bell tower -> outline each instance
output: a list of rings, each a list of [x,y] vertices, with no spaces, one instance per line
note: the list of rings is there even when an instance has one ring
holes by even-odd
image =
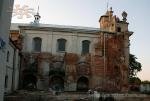
[[[129,60],[130,48],[130,44],[129,37],[134,33],[128,30],[128,28],[129,23],[127,21],[127,14],[124,10],[122,13],[122,17],[121,21],[116,15],[113,15],[113,12],[111,7],[109,10],[107,10],[105,14],[101,16],[99,20],[100,28],[101,33],[100,34],[99,44],[103,45],[100,47],[98,51],[102,50],[104,56],[100,58],[98,58],[102,60],[103,68],[102,74],[103,80],[102,85],[105,85],[110,84],[107,81],[113,82],[114,85],[110,85],[117,91],[121,91],[124,92],[128,91],[128,74]],[[108,90],[109,85],[105,88]],[[113,81],[112,79],[113,76]],[[99,67],[100,69],[100,66]]]
[[[109,10],[107,10],[106,14],[101,16],[99,20],[100,25],[100,29],[105,31],[114,32],[115,30],[115,24],[116,18],[115,20],[116,16],[113,16],[113,13],[112,8],[111,6]]]
[[[124,11],[123,10],[122,17],[123,17],[121,21],[116,15],[113,15],[112,7],[111,6],[109,10],[107,10],[106,14],[102,15],[99,20],[100,25],[100,29],[103,31],[114,32],[112,33],[121,32],[127,32],[128,30],[128,25],[129,23],[127,21],[127,13]]]

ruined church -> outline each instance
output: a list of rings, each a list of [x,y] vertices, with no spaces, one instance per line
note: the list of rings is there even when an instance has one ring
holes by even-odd
[[[16,45],[22,49],[20,53],[21,53],[20,77],[20,87],[25,88],[32,84],[38,89],[41,90],[69,91],[83,91],[94,90],[112,92],[124,92],[128,91],[128,76],[130,44],[129,39],[133,32],[128,30],[127,13],[124,11],[121,19],[114,15],[111,7],[105,14],[100,17],[99,22],[100,28],[96,28],[76,26],[55,25],[51,24],[43,24],[39,23],[40,17],[39,12],[34,16],[35,18],[34,22],[29,24],[17,23],[12,24],[10,33],[12,40],[16,42]]]

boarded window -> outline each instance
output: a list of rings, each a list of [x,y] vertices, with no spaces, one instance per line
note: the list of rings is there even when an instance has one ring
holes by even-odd
[[[85,40],[83,41],[82,42],[82,54],[86,54],[89,53],[90,41],[86,40]]]
[[[58,39],[57,41],[58,45],[58,49],[56,50],[61,51],[65,51],[66,49],[66,40],[64,39]]]
[[[34,37],[36,38],[33,38],[33,50],[36,52],[40,52],[41,50],[42,39],[38,37]]]

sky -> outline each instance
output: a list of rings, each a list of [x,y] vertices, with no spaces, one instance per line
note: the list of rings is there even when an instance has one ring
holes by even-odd
[[[98,21],[101,15],[105,14],[105,13],[107,9],[107,5],[108,3],[108,8],[112,7],[114,14],[121,18],[121,14],[124,10],[128,13],[127,20],[130,24],[129,25],[129,30],[134,32],[134,33],[130,38],[130,42],[131,44],[130,49],[130,53],[135,55],[138,59],[136,60],[139,61],[142,65],[142,71],[138,73],[138,77],[142,80],[150,80],[150,38],[150,30],[149,32],[150,24],[150,12],[150,8],[149,3],[150,5],[150,0],[15,0],[14,5],[14,6],[18,4],[19,4],[21,8],[23,6],[28,4],[29,8],[33,8],[35,13],[37,10],[39,4],[39,11],[41,18],[40,23],[51,24],[66,25],[81,26],[90,27],[94,27],[99,28],[99,23]],[[33,16],[30,18],[26,18],[25,16],[21,19],[16,18],[19,16],[15,16],[12,18],[12,22],[19,23],[28,23],[33,22],[34,18]]]

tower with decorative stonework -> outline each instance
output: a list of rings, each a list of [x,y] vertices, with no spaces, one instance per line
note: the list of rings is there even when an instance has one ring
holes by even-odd
[[[95,44],[95,53],[93,54],[91,64],[92,62],[92,66],[91,68],[93,73],[92,77],[94,78],[93,81],[93,87],[94,87],[102,91],[124,91],[122,92],[128,91],[128,77],[129,57],[129,38],[132,34],[134,32],[129,31],[128,28],[129,23],[127,21],[127,13],[124,11],[122,14],[123,19],[121,21],[117,16],[113,15],[112,7],[110,10],[107,10],[106,14],[101,16],[99,21],[100,25],[100,35],[98,43]]]

